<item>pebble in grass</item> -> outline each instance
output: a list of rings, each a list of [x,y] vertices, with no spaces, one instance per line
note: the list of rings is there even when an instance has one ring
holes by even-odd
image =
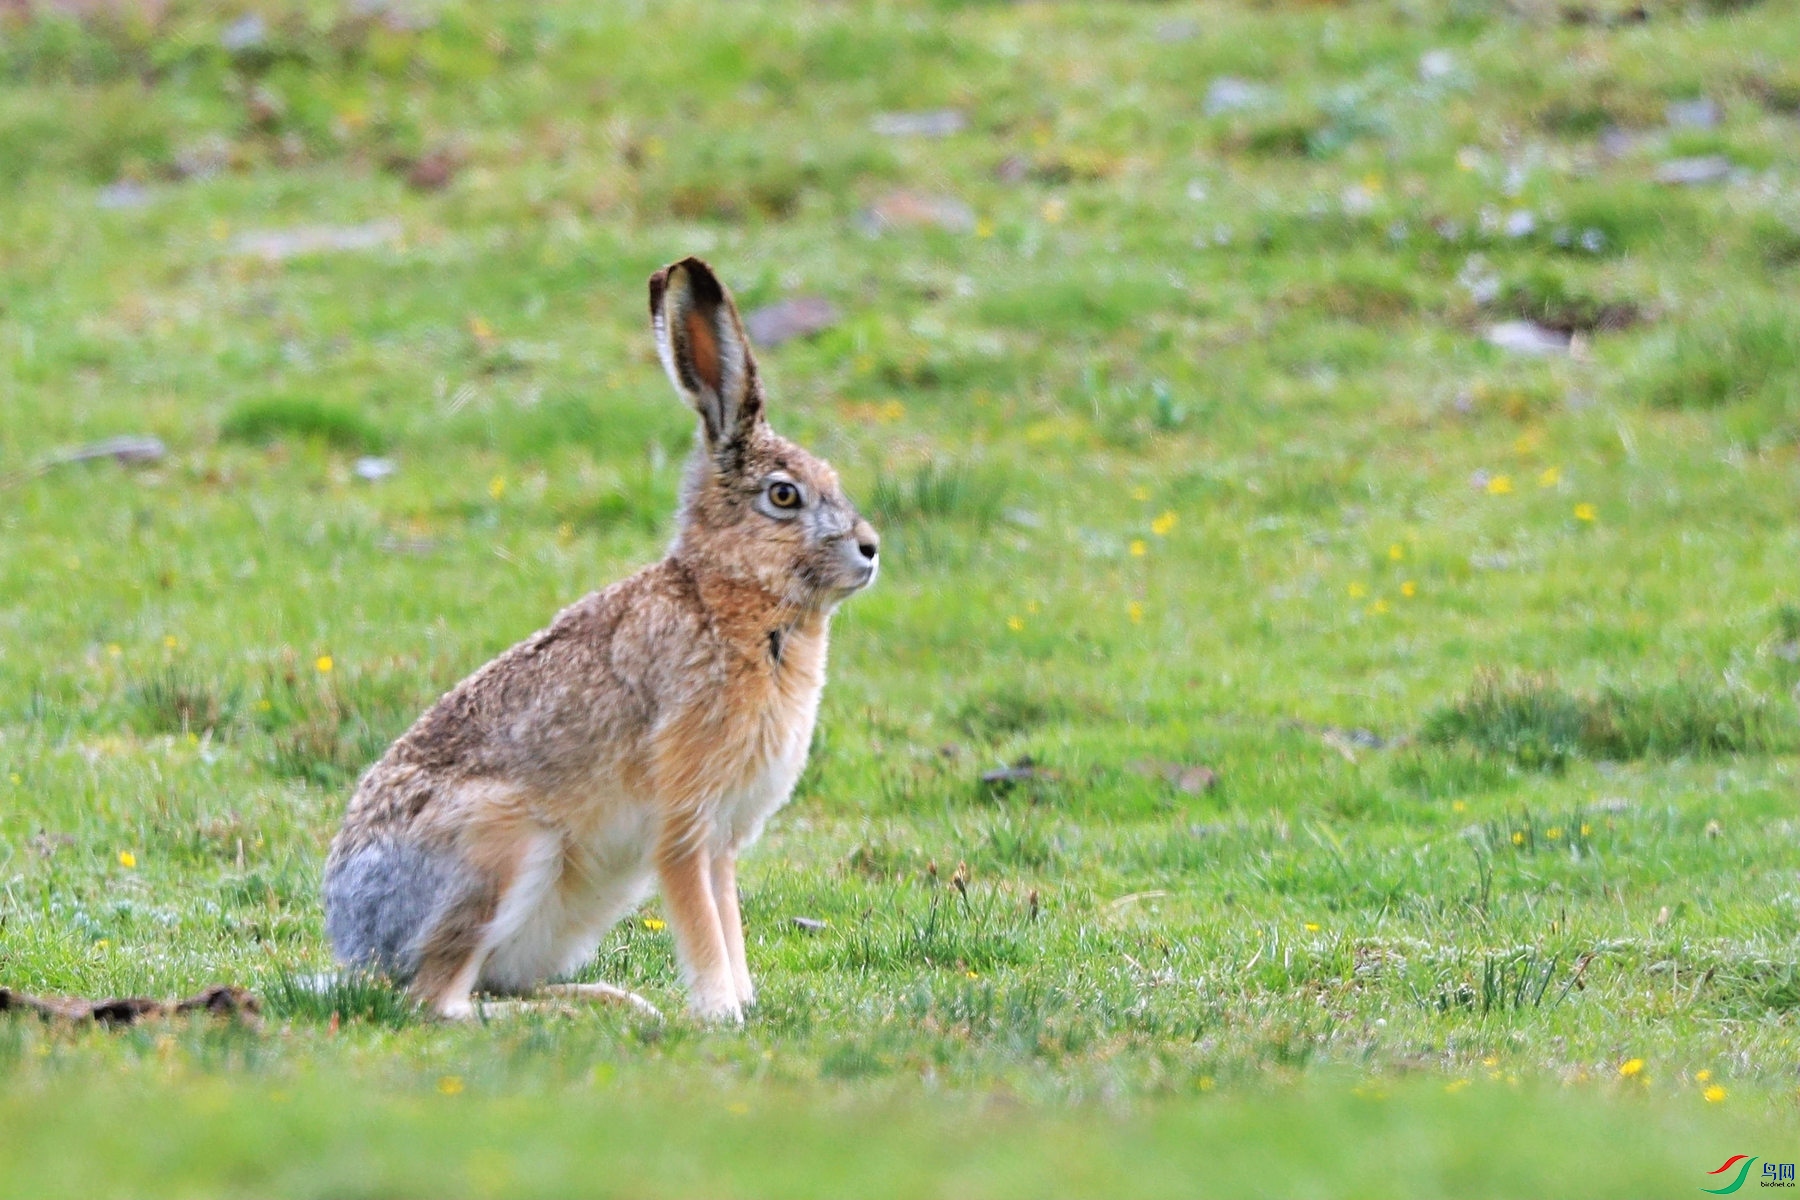
[[[1656,182],[1670,186],[1703,186],[1724,182],[1733,175],[1735,168],[1731,160],[1722,155],[1703,156],[1673,159],[1665,162],[1658,167],[1655,173]]]
[[[354,474],[363,481],[372,483],[391,477],[399,470],[393,458],[366,456],[356,460],[353,469]]]
[[[807,338],[835,325],[840,318],[836,307],[822,297],[796,296],[752,310],[744,316],[744,323],[752,341],[761,347],[772,348],[791,340]]]
[[[953,197],[901,189],[885,194],[857,215],[857,228],[870,237],[907,229],[932,228],[963,235],[976,229],[976,217],[969,205]]]
[[[1718,103],[1707,97],[1702,96],[1692,99],[1672,102],[1665,106],[1665,119],[1670,128],[1709,130],[1716,128],[1722,119],[1722,113]]]
[[[1227,76],[1216,78],[1208,88],[1204,102],[1204,111],[1207,116],[1218,116],[1226,113],[1244,111],[1264,106],[1268,98],[1268,89],[1242,79]]]
[[[943,138],[962,132],[967,126],[967,118],[957,109],[940,109],[920,112],[892,112],[876,114],[870,121],[871,131],[881,136]]]
[[[1566,354],[1570,351],[1571,339],[1568,334],[1539,325],[1531,321],[1518,320],[1498,323],[1489,327],[1483,337],[1488,343],[1506,352],[1537,357]]]

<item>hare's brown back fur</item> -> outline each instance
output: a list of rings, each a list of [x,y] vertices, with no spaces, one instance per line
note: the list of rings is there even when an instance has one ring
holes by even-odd
[[[823,617],[794,617],[758,590],[727,580],[699,580],[677,560],[666,560],[568,607],[547,627],[506,651],[446,694],[395,743],[361,781],[336,844],[340,854],[395,830],[452,838],[458,829],[457,786],[486,780],[518,790],[522,815],[576,829],[597,788],[624,795],[722,795],[747,783],[770,758],[770,731],[810,717],[823,685],[827,635]]]
[[[688,259],[652,281],[653,310],[669,373],[702,416],[702,433],[684,485],[678,537],[667,559],[568,607],[548,626],[472,674],[423,715],[361,780],[326,868],[327,924],[342,957],[412,978],[415,992],[447,1014],[465,1010],[470,987],[527,988],[586,959],[609,925],[660,879],[696,1009],[708,1015],[735,1015],[751,997],[736,896],[735,857],[790,793],[803,765],[824,680],[829,612],[874,577],[875,535],[846,502],[831,467],[773,433],[763,420],[760,384],[733,307],[704,265]]]

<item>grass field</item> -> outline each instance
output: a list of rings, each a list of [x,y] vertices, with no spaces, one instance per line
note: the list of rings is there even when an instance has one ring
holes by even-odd
[[[0,1193],[39,1196],[1691,1195],[1728,1156],[1799,1157],[1800,831],[1800,20],[1787,0],[1017,5],[931,3],[264,5],[256,15],[174,4],[82,19],[0,8],[0,984],[29,992],[172,997],[225,981],[264,995],[263,1031],[181,1021],[106,1033],[0,1017]],[[758,1006],[742,1031],[588,1011],[453,1028],[418,1019],[377,983],[304,986],[330,964],[316,895],[323,855],[356,775],[439,692],[576,598],[660,554],[692,423],[662,377],[646,332],[644,277],[687,252],[709,257],[748,309],[806,296],[835,306],[830,329],[762,351],[775,425],[832,459],[885,538],[882,582],[842,611],[812,766],[744,870]],[[670,938],[655,903],[615,932],[587,973],[681,1009]],[[60,461],[70,448],[122,434],[161,438],[156,462]]]

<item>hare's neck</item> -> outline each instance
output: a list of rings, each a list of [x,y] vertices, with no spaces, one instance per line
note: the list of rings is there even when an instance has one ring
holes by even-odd
[[[819,609],[793,606],[754,583],[717,574],[694,573],[694,585],[720,636],[750,658],[766,658],[774,667],[822,660],[828,635],[829,615]]]

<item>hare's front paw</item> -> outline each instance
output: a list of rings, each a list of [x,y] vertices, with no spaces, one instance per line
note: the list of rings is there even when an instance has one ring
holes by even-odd
[[[742,1006],[734,995],[726,991],[710,996],[697,992],[690,999],[690,1010],[695,1017],[708,1023],[742,1025],[744,1019]]]

